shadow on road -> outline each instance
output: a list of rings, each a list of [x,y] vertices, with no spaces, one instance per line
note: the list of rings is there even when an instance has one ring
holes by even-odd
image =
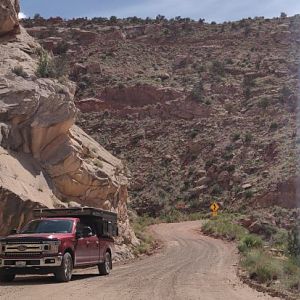
[[[17,277],[13,282],[7,283],[0,283],[0,286],[17,286],[36,285],[45,285],[58,284],[62,284],[64,283],[59,283],[55,280],[54,276],[31,276],[29,277]],[[72,279],[72,281],[82,280],[90,278],[98,277],[102,277],[98,274],[73,274]]]

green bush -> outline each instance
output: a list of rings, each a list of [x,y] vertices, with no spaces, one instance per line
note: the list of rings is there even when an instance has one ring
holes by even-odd
[[[288,253],[293,257],[300,257],[300,237],[299,228],[295,227],[288,233]]]
[[[24,71],[23,66],[15,66],[12,70],[12,72],[18,76],[25,78],[29,77],[28,76],[28,74]]]
[[[283,274],[283,268],[282,264],[279,260],[274,258],[267,254],[261,249],[253,249],[246,253],[246,255],[242,259],[242,266],[248,270],[251,279],[255,280],[261,283],[265,283],[274,280],[278,279],[279,276]]]
[[[48,53],[48,52],[43,49],[42,48],[39,52],[39,59],[37,68],[36,73],[37,76],[41,78],[59,78],[67,74],[66,68],[67,70],[66,63],[66,59],[65,57],[55,58],[51,57]]]
[[[50,74],[50,64],[51,60],[48,53],[44,50],[41,50],[39,58],[38,65],[36,72],[36,75],[39,77],[44,78],[51,77]]]
[[[217,196],[222,194],[223,190],[221,186],[217,184],[216,184],[214,185],[213,185],[212,189],[211,194]]]
[[[258,107],[259,107],[265,110],[270,104],[270,102],[268,98],[265,98],[261,99],[258,103]]]
[[[215,74],[216,75],[222,76],[222,78],[225,74],[225,68],[224,63],[221,62],[217,60],[214,60],[211,65],[210,69],[211,73]]]
[[[278,129],[278,123],[274,122],[272,122],[270,126],[270,129],[274,131]]]
[[[152,236],[147,232],[147,227],[150,225],[157,223],[157,221],[153,218],[152,218],[147,215],[146,215],[139,217],[135,218],[132,224],[135,234],[140,241],[139,245],[134,247],[134,251],[133,249],[135,255],[144,254],[149,254],[151,251],[154,245],[154,240]]]
[[[239,251],[244,253],[244,252],[248,251],[253,248],[260,248],[263,246],[263,242],[261,238],[259,236],[252,234],[248,234],[241,239],[238,246]]]
[[[288,234],[287,230],[283,229],[280,229],[275,232],[275,233],[271,235],[271,238],[270,245],[271,243],[272,247],[276,247],[277,249],[282,250],[286,252],[287,251],[288,239]]]
[[[240,135],[241,136],[239,132],[237,132],[233,134],[232,137],[232,141],[234,142],[240,139]]]
[[[203,84],[200,80],[193,88],[191,92],[191,99],[196,102],[202,103],[204,99],[204,91]]]
[[[247,88],[251,88],[255,86],[256,84],[254,79],[250,77],[244,77],[243,81],[243,85],[245,88],[249,87]]]
[[[293,93],[289,87],[285,86],[280,90],[279,97],[279,99],[283,104]]]
[[[253,140],[253,137],[251,133],[249,132],[247,132],[244,137],[244,142],[248,144]]]
[[[248,190],[246,190],[244,194],[246,199],[249,199],[253,197],[254,192],[250,189]]]
[[[64,41],[60,42],[59,42],[55,48],[55,52],[56,54],[61,55],[66,54],[67,50],[68,52],[69,47],[68,43]]]
[[[211,220],[205,223],[202,227],[203,232],[208,234],[212,234],[216,236],[223,237],[230,240],[238,240],[245,236],[248,232],[245,228],[233,222],[233,220],[229,218],[219,217],[217,219]]]

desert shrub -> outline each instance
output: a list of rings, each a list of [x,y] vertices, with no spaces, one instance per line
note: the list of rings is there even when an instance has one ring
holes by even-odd
[[[138,217],[133,220],[132,224],[135,234],[140,241],[140,244],[134,247],[134,251],[133,249],[135,255],[144,254],[149,254],[153,248],[155,243],[153,237],[147,232],[147,228],[148,226],[156,223],[155,219],[148,216],[149,215],[143,215],[145,216]]]
[[[241,136],[239,132],[237,132],[233,134],[232,137],[232,141],[234,142],[240,139],[240,135]]]
[[[239,243],[238,248],[240,252],[244,252],[248,251],[253,248],[260,248],[263,246],[263,242],[261,238],[259,236],[252,234],[247,234],[241,239]]]
[[[278,123],[274,122],[272,122],[270,126],[270,129],[274,131],[278,129]]]
[[[251,278],[261,283],[269,282],[273,280],[277,280],[279,276],[283,273],[283,269],[282,265],[278,259],[273,258],[265,253],[262,249],[252,249],[243,257],[242,262],[242,266],[247,269]]]
[[[278,229],[275,233],[271,235],[271,239],[270,243],[272,246],[277,248],[281,250],[286,250],[288,243],[288,234],[287,230],[283,229]]]
[[[167,223],[172,223],[179,222],[187,220],[186,215],[185,215],[176,209],[171,209],[161,216],[160,215],[160,220]]]
[[[290,256],[291,255],[293,257],[299,257],[300,259],[300,237],[299,228],[295,227],[288,233],[288,245],[287,249]]]
[[[254,193],[253,192],[250,188],[249,190],[246,190],[244,194],[246,199],[248,199],[252,198]]]
[[[233,165],[228,165],[228,167],[227,165],[225,169],[230,173],[233,173],[235,170],[235,166]]]
[[[223,217],[219,217],[216,219],[207,221],[202,227],[203,232],[208,234],[212,234],[219,237],[223,237],[230,240],[238,240],[245,236],[248,232],[245,228],[233,222],[233,220],[229,218]]]
[[[61,55],[66,54],[66,53],[68,50],[69,46],[67,42],[63,41],[61,42],[59,42],[55,48],[55,54]]]
[[[24,71],[23,66],[15,66],[12,70],[12,72],[18,76],[20,76],[24,78],[28,77],[28,74]]]
[[[286,18],[287,16],[288,15],[284,12],[281,12],[280,17],[281,18]]]
[[[199,81],[193,88],[191,92],[191,97],[193,101],[198,102],[203,102],[204,98],[204,89],[202,81]]]
[[[290,88],[285,85],[280,91],[279,94],[279,99],[282,103],[286,101],[293,93]]]
[[[117,23],[117,17],[115,16],[111,16],[109,20],[110,22],[110,23],[114,24]]]
[[[261,109],[266,109],[270,104],[270,102],[268,98],[265,98],[261,99],[258,103],[258,107],[263,108]]]
[[[41,17],[42,16],[38,13],[35,13],[33,17],[34,20],[40,19]]]
[[[249,100],[251,96],[251,89],[248,87],[246,87],[243,91],[244,96],[246,100]]]
[[[222,154],[222,158],[227,161],[231,160],[233,157],[233,153],[232,152],[227,150],[228,151],[226,151]]]
[[[244,87],[248,87],[250,88],[255,86],[255,80],[253,78],[246,76],[245,76],[243,80],[243,85]]]
[[[226,64],[230,64],[230,65],[234,64],[234,61],[230,58],[226,58],[225,61]]]
[[[67,65],[65,57],[60,57],[54,58],[50,56],[48,52],[42,49],[39,54],[39,59],[37,68],[36,73],[36,75],[41,78],[59,78],[67,74]]]
[[[43,78],[51,77],[51,58],[48,53],[48,52],[42,49],[39,54],[39,59],[37,68],[36,73],[37,76]]]
[[[244,142],[248,144],[252,142],[251,141],[253,140],[253,137],[251,133],[249,132],[247,132],[244,137]]]
[[[211,166],[217,162],[215,158],[211,159],[210,158],[207,162],[206,160],[205,167],[207,169],[211,167]]]
[[[220,185],[216,184],[214,185],[213,186],[211,192],[211,194],[217,196],[222,194],[223,190]]]
[[[211,73],[216,74],[214,75],[224,76],[225,74],[225,70],[224,63],[221,62],[217,60],[214,60],[211,65],[210,69]]]
[[[189,135],[193,140],[197,135],[199,131],[197,130],[199,129],[193,129],[195,128],[191,129],[190,133],[189,131]]]

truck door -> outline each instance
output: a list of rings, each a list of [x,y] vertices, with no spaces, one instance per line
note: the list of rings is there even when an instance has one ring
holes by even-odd
[[[80,265],[89,264],[90,262],[89,243],[90,245],[89,238],[91,237],[85,237],[84,234],[84,228],[85,228],[84,224],[80,223],[78,223],[76,229],[76,236],[77,242],[76,240],[75,257],[75,265]]]
[[[89,238],[89,245],[90,261],[92,264],[97,263],[100,261],[100,245],[98,236],[96,234],[92,234],[94,235]]]

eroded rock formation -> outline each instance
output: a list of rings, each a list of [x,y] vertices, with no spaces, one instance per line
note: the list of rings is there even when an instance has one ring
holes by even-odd
[[[17,32],[19,31],[19,27],[18,14],[20,11],[19,0],[1,0],[0,7],[0,35],[3,35],[9,32],[13,31]]]
[[[127,198],[127,180],[124,174],[124,168],[120,160],[113,156],[74,124],[77,111],[73,101],[75,86],[66,80],[62,83],[57,80],[45,78],[37,78],[34,72],[37,68],[38,50],[39,45],[21,28],[20,34],[12,35],[10,30],[19,23],[8,25],[8,21],[3,21],[0,25],[0,32],[10,32],[9,36],[5,35],[0,40],[0,146],[0,234],[4,234],[12,227],[21,227],[31,216],[32,209],[41,206],[52,207],[76,205],[87,205],[106,209],[118,212],[121,224],[121,239],[131,242],[136,240],[129,226],[126,204]],[[17,20],[18,2],[8,1],[11,6],[10,15],[4,18],[1,10],[0,14],[0,20],[12,20]]]

